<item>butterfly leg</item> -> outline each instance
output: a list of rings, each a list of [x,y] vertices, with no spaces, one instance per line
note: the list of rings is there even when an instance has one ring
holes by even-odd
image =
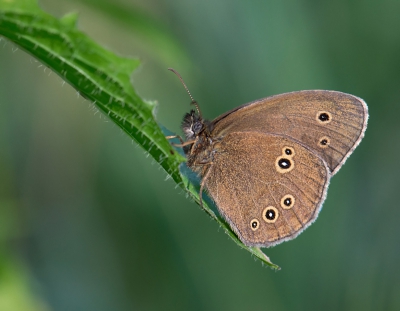
[[[184,142],[182,138],[178,135],[173,135],[171,136],[166,136],[166,139],[170,140],[171,139],[177,138],[179,139],[181,143],[180,144],[170,143],[174,146],[177,147],[182,147],[193,144],[196,141],[194,140]]]
[[[182,138],[180,137],[182,136],[176,135],[172,135],[170,136],[169,136],[164,137],[168,140],[175,139],[173,138],[178,138],[180,141],[182,145],[184,142]]]

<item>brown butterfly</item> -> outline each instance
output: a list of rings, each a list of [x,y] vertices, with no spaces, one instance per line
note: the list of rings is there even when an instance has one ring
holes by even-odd
[[[200,199],[204,187],[215,202],[220,212],[243,243],[248,246],[269,247],[294,238],[312,223],[316,219],[325,199],[330,179],[341,167],[363,138],[367,126],[368,112],[367,106],[363,100],[355,96],[335,91],[315,90],[292,92],[264,98],[233,109],[210,122],[203,119],[196,101],[194,101],[180,75],[175,70],[171,69],[178,76],[192,99],[192,103],[196,108],[185,115],[182,124],[182,129],[186,137],[186,141],[181,140],[187,159],[187,166],[202,177]]]

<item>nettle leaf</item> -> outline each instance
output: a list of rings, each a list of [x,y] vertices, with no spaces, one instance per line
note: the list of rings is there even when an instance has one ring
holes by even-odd
[[[190,171],[185,164],[185,157],[173,147],[165,137],[168,131],[163,129],[157,122],[155,118],[155,103],[141,99],[136,93],[130,81],[131,74],[139,65],[139,60],[119,56],[105,49],[96,43],[76,28],[77,14],[69,14],[58,20],[42,11],[34,0],[0,0],[0,35],[13,42],[52,70],[79,92],[79,94],[93,103],[151,156],[179,186],[186,190],[195,201],[199,203],[199,178]],[[238,238],[218,212],[212,201],[207,197],[203,205],[204,211],[210,215],[238,245],[248,251],[264,263],[274,269],[280,269],[258,248],[245,246]]]

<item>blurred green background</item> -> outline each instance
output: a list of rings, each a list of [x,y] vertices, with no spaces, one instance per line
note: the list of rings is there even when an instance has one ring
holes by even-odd
[[[400,310],[400,206],[397,199],[400,188],[400,165],[396,152],[400,150],[400,1],[387,0],[377,1],[355,0],[320,1],[312,0],[265,1],[93,0],[75,1],[45,0],[39,2],[46,11],[58,17],[70,11],[80,12],[79,27],[102,45],[122,55],[141,58],[142,67],[131,76],[134,86],[143,98],[159,101],[157,120],[171,130],[178,133],[182,115],[189,110],[189,98],[176,77],[165,68],[172,67],[181,73],[206,117],[210,119],[241,104],[274,94],[305,89],[323,89],[343,91],[363,98],[369,106],[370,118],[365,138],[340,172],[332,180],[328,196],[318,221],[296,239],[264,251],[283,269],[278,272],[271,271],[235,245],[221,229],[170,180],[166,180],[166,173],[118,128],[93,110],[91,105],[53,73],[11,43],[0,40],[0,311],[49,310]]]

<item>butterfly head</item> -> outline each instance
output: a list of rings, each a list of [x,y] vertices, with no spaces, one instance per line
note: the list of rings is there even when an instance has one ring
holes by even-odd
[[[205,126],[204,121],[201,116],[197,114],[195,110],[192,110],[188,113],[186,113],[183,119],[182,124],[181,126],[187,140],[193,140],[200,135],[200,133],[204,130]]]

